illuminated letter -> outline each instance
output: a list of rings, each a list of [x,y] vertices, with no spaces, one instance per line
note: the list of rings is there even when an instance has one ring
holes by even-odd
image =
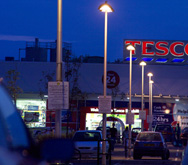
[[[188,54],[188,44],[186,44],[184,50],[186,54],[187,56]]]
[[[152,55],[153,57],[154,53],[155,52],[147,52],[148,48],[149,48],[148,45],[151,44],[149,45],[154,45],[154,42],[152,41],[143,41],[142,46],[142,55]]]
[[[180,57],[178,56],[182,56],[185,54],[183,52],[179,53],[176,52],[175,49],[177,45],[185,46],[184,45],[184,43],[182,42],[175,42],[171,44],[170,47],[170,51],[172,55],[176,56]]]
[[[155,46],[157,50],[161,51],[163,52],[156,52],[156,55],[163,56],[169,55],[168,54],[169,51],[167,47],[161,46],[163,45],[168,46],[168,42],[162,41],[158,41],[160,42],[157,42]]]

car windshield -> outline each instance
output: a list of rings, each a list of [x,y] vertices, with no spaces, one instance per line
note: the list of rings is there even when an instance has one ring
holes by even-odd
[[[101,136],[99,132],[76,132],[74,137],[73,138],[74,141],[96,141],[101,140]]]
[[[137,140],[144,141],[162,141],[161,137],[159,133],[140,133],[137,138]]]
[[[172,130],[170,126],[166,125],[167,126],[162,125],[158,125],[156,128],[156,131],[166,131],[171,132],[171,130]]]
[[[132,132],[136,133],[140,133],[141,131],[142,130],[138,128],[134,128],[133,127]]]

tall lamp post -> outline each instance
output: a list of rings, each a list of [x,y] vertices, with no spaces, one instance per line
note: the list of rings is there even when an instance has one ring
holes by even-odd
[[[149,81],[149,119],[150,117],[149,122],[149,131],[152,131],[152,86],[153,80],[152,82],[151,77],[154,75],[151,73],[152,72],[148,73]]]
[[[142,113],[144,109],[144,66],[146,66],[146,64],[143,60],[141,63],[140,61],[140,66],[142,66],[142,101],[141,105],[142,103],[141,107]],[[145,130],[144,129],[144,120],[142,119],[141,127],[141,131]]]
[[[127,50],[131,51],[130,52],[130,61],[129,76],[129,105],[128,114],[131,114],[132,104],[132,51],[136,49],[135,48],[132,44],[130,44],[127,46]],[[128,149],[128,156],[131,157],[131,124],[129,124],[129,134]]]
[[[62,82],[62,0],[58,0],[57,9],[57,47],[56,64],[56,81],[58,82]],[[55,117],[55,133],[56,137],[61,137],[61,110],[56,110]]]
[[[105,19],[104,36],[104,70],[103,85],[103,89],[104,99],[106,96],[106,85],[107,69],[107,20],[108,12],[113,12],[114,10],[109,4],[108,5],[106,0],[105,3],[99,6],[99,8],[98,8],[100,11],[105,13]],[[102,165],[105,165],[106,163],[106,154],[105,156],[106,150],[106,143],[107,142],[103,141],[102,146],[102,154],[103,152],[102,159]],[[102,133],[104,141],[106,138],[106,115],[107,114],[103,113],[103,128]]]

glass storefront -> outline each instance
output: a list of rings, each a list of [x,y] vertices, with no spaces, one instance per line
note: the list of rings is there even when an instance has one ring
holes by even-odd
[[[28,99],[30,100],[24,99],[18,99],[17,102],[17,107],[24,121],[27,126],[27,127],[31,128],[40,127],[46,127],[46,101],[44,100]]]
[[[91,130],[96,130],[97,127],[100,126],[100,122],[102,121],[102,114],[100,113],[87,113],[86,116],[86,129]],[[119,119],[123,122],[125,126],[129,126],[125,124],[126,115],[122,114],[107,114],[107,118],[110,117],[118,118]],[[134,115],[134,124],[130,125],[133,127],[131,128],[141,127],[141,120],[139,119],[139,115]],[[106,125],[107,127],[111,127],[112,123],[112,121],[108,121],[108,119]]]

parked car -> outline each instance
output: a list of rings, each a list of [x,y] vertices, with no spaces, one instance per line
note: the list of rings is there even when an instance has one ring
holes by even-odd
[[[82,159],[84,157],[88,157],[92,158],[97,157],[98,145],[98,141],[100,141],[102,138],[102,132],[98,130],[82,130],[84,131],[79,131],[75,132],[74,137],[73,135],[73,140],[75,143],[75,148],[80,151]],[[102,142],[99,142],[100,143],[99,146],[100,147],[99,151],[102,152]],[[109,147],[108,141],[106,144],[106,151],[108,151]]]
[[[160,132],[146,131],[144,132],[140,132],[137,136],[136,140],[134,144],[133,151],[133,158],[136,159],[141,159],[143,155],[144,156],[158,156],[162,157],[163,160],[167,160],[169,158],[170,154],[169,149],[168,149],[164,139],[161,133]]]
[[[3,165],[12,164],[10,165],[25,164],[29,164],[27,165],[33,164],[37,165],[38,164],[45,164],[49,160],[53,161],[58,160],[69,160],[72,156],[74,152],[74,143],[69,140],[55,139],[47,140],[39,145],[35,144],[31,137],[31,136],[15,106],[13,105],[12,100],[2,83],[0,78],[0,133],[1,137],[0,138],[0,164]],[[66,152],[60,148],[67,146]]]
[[[186,128],[182,129],[180,137],[184,146],[188,145],[187,144],[188,136],[188,127],[184,127]]]
[[[109,138],[111,133],[110,131],[110,127],[106,127],[106,137]],[[103,129],[103,127],[97,127],[96,130],[98,130],[102,131]]]
[[[166,142],[173,142],[175,138],[175,136],[172,126],[169,124],[157,124],[154,130],[156,132],[161,132]]]
[[[132,142],[134,143],[139,132],[140,133],[141,132],[141,128],[133,128],[132,131]]]
[[[187,165],[188,163],[188,144],[183,151],[182,154],[182,160],[181,165]]]

